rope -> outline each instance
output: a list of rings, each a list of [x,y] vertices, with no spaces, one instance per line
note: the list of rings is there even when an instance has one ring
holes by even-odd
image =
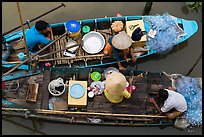
[[[20,85],[18,81],[18,80],[15,81],[17,85],[17,88],[9,90],[9,91],[17,91],[18,90]],[[7,86],[15,83],[13,82],[14,83],[5,84],[5,86]],[[5,92],[8,91],[8,90],[5,90]]]

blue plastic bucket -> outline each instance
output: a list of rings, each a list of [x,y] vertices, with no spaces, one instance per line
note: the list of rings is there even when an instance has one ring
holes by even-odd
[[[80,35],[81,30],[81,26],[79,22],[75,20],[70,20],[66,22],[65,26],[67,30],[70,34],[69,36],[71,37],[75,37]]]

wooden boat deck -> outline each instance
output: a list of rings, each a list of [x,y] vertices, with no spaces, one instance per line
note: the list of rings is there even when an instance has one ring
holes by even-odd
[[[67,57],[63,55],[64,51],[61,51],[57,53],[50,55],[46,57],[40,57],[40,62],[49,62],[54,66],[63,65],[67,65],[71,67],[74,66],[86,66],[98,64],[103,64],[109,62],[115,62],[115,59],[113,58],[113,54],[106,56],[103,53],[103,49],[101,52],[92,55],[85,52],[82,48],[82,38],[84,34],[82,32],[80,38],[76,40],[79,45],[79,48],[77,49],[76,58],[68,57]],[[104,36],[105,40],[106,45],[110,36],[114,35],[114,34],[110,26],[111,26],[112,22],[118,20],[123,21],[125,27],[126,24],[126,20],[122,18],[120,19],[116,19],[103,21],[97,22],[81,22],[81,28],[86,25],[90,26],[90,31],[95,31],[100,33]],[[53,44],[46,50],[39,54],[39,56],[56,51],[64,49],[67,42],[73,38],[67,37],[63,37],[58,41]],[[26,55],[25,51],[24,44],[22,40],[18,40],[21,41],[15,45],[16,41],[11,42],[11,44],[13,43],[15,48],[14,47],[15,50],[8,59],[7,61],[10,62],[18,62],[19,60],[17,56],[18,52],[22,52]],[[61,36],[61,34],[57,34],[56,30],[61,31],[65,31],[65,28],[60,26],[59,28],[53,28],[53,33],[52,40],[54,40]],[[126,27],[123,28],[124,31],[126,31]],[[121,58],[122,60],[122,54],[121,56],[120,54]],[[144,54],[148,54],[147,52]]]
[[[105,97],[104,94],[94,96],[94,98],[92,99],[88,98],[87,107],[86,106],[86,111],[90,112],[115,113],[138,114],[151,114],[155,113],[156,110],[152,104],[147,102],[146,99],[150,96],[156,94],[155,90],[152,87],[152,85],[161,85],[166,88],[172,85],[170,81],[165,75],[151,74],[150,73],[143,77],[138,76],[134,76],[133,84],[136,86],[136,90],[132,95],[130,99],[128,99],[124,98],[124,99],[121,103],[117,104],[113,104],[108,101]],[[5,96],[7,100],[23,106],[29,107],[37,109],[48,109],[48,101],[51,96],[51,95],[48,91],[48,85],[51,80],[56,78],[60,76],[66,80],[70,80],[68,79],[73,76],[70,71],[70,76],[66,75],[63,76],[57,73],[55,75],[51,75],[49,71],[45,71],[43,74],[39,74],[34,76],[23,78],[16,80],[5,82],[7,86],[8,91]],[[39,83],[39,91],[37,96],[37,100],[36,102],[32,102],[26,101],[26,99],[28,88],[28,80],[30,84],[31,83],[34,82]],[[81,78],[81,80],[84,80],[89,81],[88,85],[89,87],[91,81],[89,77],[89,79],[84,79],[86,74],[85,74],[83,79],[83,75],[79,74]],[[11,91],[12,88],[13,90],[16,86],[16,82],[14,81],[18,81],[19,85],[19,89],[16,91]],[[65,99],[67,99],[67,92],[66,92],[61,96]],[[126,76],[126,77],[128,81],[129,76]],[[73,71],[74,73],[74,68]]]
[[[6,108],[2,113],[5,115],[25,116],[25,111],[36,112],[31,116],[33,117],[55,121],[59,122],[82,123],[88,124],[86,123],[95,124],[89,121],[91,119],[100,119],[104,122],[100,122],[96,124],[115,125],[122,125],[143,126],[148,124],[153,125],[161,125],[160,120],[161,120],[166,124],[173,124],[163,117],[162,119],[156,116],[157,112],[154,106],[146,100],[149,96],[153,96],[157,94],[158,86],[156,89],[153,85],[161,85],[165,88],[171,86],[171,82],[165,75],[158,73],[149,73],[141,71],[134,71],[134,76],[133,83],[136,87],[136,91],[132,93],[132,97],[128,99],[124,98],[122,102],[117,104],[110,103],[103,94],[94,96],[95,97],[91,99],[87,97],[87,106],[82,108],[72,109],[76,107],[68,107],[68,109],[63,111],[52,111],[48,109],[49,100],[52,96],[48,90],[48,85],[50,81],[59,77],[63,78],[65,82],[69,80],[75,76],[76,80],[84,80],[88,81],[88,87],[92,81],[89,76],[90,74],[88,68],[81,69],[73,68],[69,68],[69,72],[64,68],[57,68],[57,67],[50,70],[46,70],[41,74],[33,76],[17,79],[19,80],[5,81],[7,93],[6,91],[2,99],[5,99],[16,104],[19,107],[15,108],[10,108],[10,111],[6,111]],[[39,89],[36,102],[31,102],[26,100],[28,93],[28,84],[33,82],[39,83]],[[67,87],[65,91],[60,97],[67,101],[68,97],[67,93],[68,89]],[[103,72],[105,68],[94,68],[94,71]],[[16,88],[16,81],[19,83],[19,88],[15,91],[11,90]],[[143,73],[144,77],[140,77],[141,72]],[[126,76],[128,81],[129,76]],[[103,76],[101,80],[105,79]]]
[[[103,58],[106,58],[110,56],[104,56],[103,51],[103,50],[100,52],[94,55],[89,54],[82,49],[82,36],[77,40],[76,40],[79,46],[79,48],[77,50],[76,56],[77,58],[67,59],[71,57],[66,57],[63,55],[64,51],[59,52],[54,54],[51,58],[55,59],[60,58],[64,58],[64,60],[56,60],[51,62],[55,65],[57,65],[66,64],[70,66],[75,62],[83,61],[80,63],[85,64],[90,64],[92,60],[97,61],[98,61],[98,65],[102,59],[103,61]],[[68,38],[64,37],[60,41],[54,42],[56,43],[52,45],[50,49],[50,52],[61,50],[65,47],[66,43],[72,38]],[[112,34],[110,27],[109,29],[100,30],[96,29],[93,30],[95,31],[99,31],[104,37],[106,42],[104,43],[107,43],[110,36],[109,34]],[[53,40],[57,39],[60,36],[57,35],[56,37],[55,35]]]

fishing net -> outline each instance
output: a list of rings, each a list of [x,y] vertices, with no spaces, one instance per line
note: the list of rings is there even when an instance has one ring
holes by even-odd
[[[202,88],[200,84],[199,83],[199,79],[197,78],[195,78],[184,76],[178,80],[175,85],[178,92],[182,94],[185,98],[187,103],[187,110],[188,111],[184,112],[184,117],[189,121],[187,122],[193,126],[198,126],[202,125]]]
[[[167,13],[164,13],[162,16],[158,15],[154,16],[150,16],[144,17],[144,22],[145,22],[150,26],[149,31],[152,30],[156,31],[156,33],[155,37],[147,37],[147,47],[152,50],[155,50],[157,54],[166,54],[170,52],[173,47],[180,39],[180,37],[185,35],[184,31],[178,26],[177,18],[172,16]]]

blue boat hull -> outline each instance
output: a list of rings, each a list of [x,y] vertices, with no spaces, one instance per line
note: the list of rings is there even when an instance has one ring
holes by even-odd
[[[174,45],[177,45],[185,41],[196,33],[198,29],[198,27],[197,23],[193,20],[186,20],[181,18],[177,18],[177,20],[178,24],[182,25],[183,31],[184,31],[186,35],[181,37],[179,41]],[[116,20],[122,20],[126,21],[133,20],[141,19],[144,17],[154,17],[152,16],[122,16],[120,17],[113,17],[99,18],[91,19],[79,20],[80,24],[94,23],[105,22],[112,22]],[[18,31],[10,34],[5,35],[6,42],[10,42],[21,38],[23,36],[22,31]],[[98,66],[96,67],[107,65],[117,63],[114,61],[110,61],[112,62],[106,62],[108,63],[101,62],[98,64],[89,65],[85,63],[82,67],[81,65],[80,68],[89,67],[93,67]],[[148,52],[144,54],[139,56],[138,58],[142,58],[148,56],[149,56],[156,53],[156,51],[154,50],[149,50]],[[59,23],[51,24],[52,27],[60,27],[64,26],[66,22],[63,22]],[[150,27],[148,23],[144,21],[144,26],[146,31],[148,32],[150,28]],[[11,66],[4,65],[4,67],[9,67]],[[123,62],[125,62],[125,60],[120,61]],[[27,31],[27,30],[28,29],[24,30]],[[74,66],[69,66],[72,67]]]

